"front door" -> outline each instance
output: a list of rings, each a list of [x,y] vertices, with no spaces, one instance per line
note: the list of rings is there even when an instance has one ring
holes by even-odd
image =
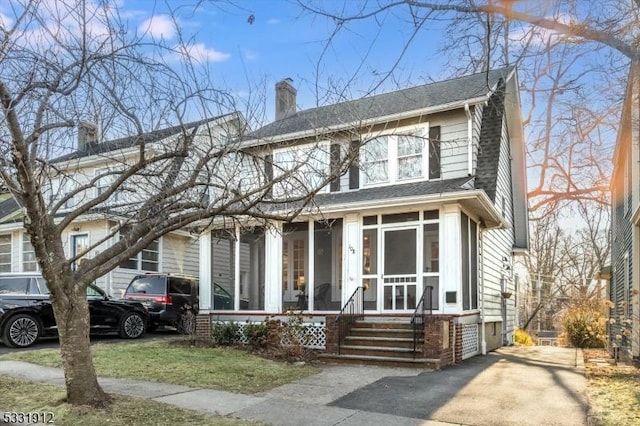
[[[417,244],[418,226],[389,228],[383,230],[382,282],[383,281],[382,291],[383,311],[406,311],[415,309],[416,299],[417,271]]]

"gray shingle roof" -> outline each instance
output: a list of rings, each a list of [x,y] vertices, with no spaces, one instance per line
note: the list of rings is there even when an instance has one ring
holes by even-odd
[[[503,125],[504,109],[505,85],[504,81],[500,80],[499,84],[495,91],[491,96],[483,112],[479,144],[479,150],[477,160],[476,177],[476,188],[484,190],[492,201],[495,201],[498,171],[499,166],[502,130]]]
[[[371,200],[387,200],[417,196],[430,195],[473,189],[472,182],[474,178],[466,177],[444,180],[424,181],[386,186],[360,189],[356,191],[329,193],[331,194],[320,194],[316,196],[315,201],[320,207],[346,203],[353,203]]]
[[[269,124],[249,134],[247,139],[255,139],[266,138],[288,134],[314,130],[320,132],[327,128],[375,118],[463,101],[487,95],[495,86],[500,78],[505,79],[513,69],[513,66],[439,82],[432,83],[331,105],[299,111],[293,115]]]
[[[177,135],[186,130],[194,129],[200,125],[212,121],[217,120],[230,114],[226,114],[215,117],[205,119],[148,132],[141,135],[137,135],[96,143],[88,144],[85,148],[57,158],[51,161],[56,162],[72,160],[94,155],[99,155],[113,151],[133,147],[139,144],[144,140],[147,143],[153,143],[172,136]]]
[[[21,206],[13,196],[12,196],[0,202],[0,220],[16,212],[21,209]]]

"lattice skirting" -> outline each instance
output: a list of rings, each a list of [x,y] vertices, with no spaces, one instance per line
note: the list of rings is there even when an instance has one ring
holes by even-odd
[[[479,331],[478,324],[462,324],[462,360],[467,359],[478,354],[479,353],[478,340],[478,333]]]
[[[326,347],[326,328],[324,324],[314,323],[307,323],[303,324],[295,330],[296,337],[305,348],[324,350]],[[234,322],[238,327],[238,343],[246,344],[248,340],[244,333],[245,327],[250,324],[246,322]],[[282,345],[288,345],[291,343],[288,336],[283,336]],[[221,322],[222,323],[226,323],[229,321],[213,321],[213,324]],[[252,324],[260,323],[262,322],[255,322]]]

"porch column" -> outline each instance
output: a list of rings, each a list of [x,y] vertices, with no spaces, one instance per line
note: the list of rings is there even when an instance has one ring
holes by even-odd
[[[359,285],[362,285],[361,278],[361,260],[362,256],[361,249],[361,241],[360,216],[356,214],[345,215],[344,221],[343,244],[344,249],[343,252],[343,282],[341,306],[345,304],[348,299]]]
[[[282,312],[282,224],[278,222],[267,228],[265,238],[265,311],[271,313],[278,313]]]
[[[443,298],[442,309],[443,313],[458,313],[462,311],[462,290],[461,286],[462,280],[461,237],[461,228],[460,209],[458,205],[445,205],[441,211],[440,241],[441,259],[440,281]],[[455,297],[455,302],[447,302],[448,296],[450,300]]]
[[[200,235],[199,240],[199,311],[201,312],[212,309],[211,284],[211,263],[212,259],[211,242],[211,231],[208,230]]]

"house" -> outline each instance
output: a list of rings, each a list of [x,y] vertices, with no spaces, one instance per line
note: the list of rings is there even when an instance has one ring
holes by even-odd
[[[609,326],[609,348],[615,357],[625,360],[638,359],[640,355],[640,313],[638,303],[640,268],[640,151],[639,147],[640,117],[639,93],[640,87],[640,67],[636,64],[631,67],[628,82],[613,160],[613,172],[611,184],[612,206],[612,245],[610,275],[609,296],[612,306],[609,313],[611,320]]]
[[[56,216],[60,220],[81,203],[98,197],[140,153],[141,141],[145,142],[145,152],[161,152],[164,146],[171,147],[187,131],[196,138],[206,134],[207,138],[225,141],[236,135],[244,120],[238,114],[233,113],[186,124],[162,129],[137,136],[104,141],[98,140],[95,126],[88,123],[79,123],[77,149],[70,153],[52,160],[60,174],[45,177],[44,195],[51,207],[62,202]],[[152,184],[153,176],[143,176],[143,182],[128,181],[105,202],[75,218],[62,234],[67,255],[73,257],[95,244],[103,242],[93,248],[94,252],[101,251],[117,240],[121,231],[139,202],[147,196],[144,191],[145,185]],[[134,275],[150,272],[174,273],[198,276],[199,246],[198,239],[187,230],[176,230],[158,239],[135,256],[123,262],[115,269],[98,279],[96,284],[115,297],[121,296]],[[6,193],[0,196],[0,273],[34,272],[39,269],[29,237],[23,228],[22,209],[13,197]],[[92,257],[92,251],[87,256]]]
[[[297,112],[296,90],[288,79],[276,83],[276,120],[250,134],[242,144],[265,158],[266,175],[276,179],[295,168],[298,173],[274,184],[273,196],[296,193],[296,184],[311,187],[347,159],[343,174],[323,187],[292,222],[272,221],[266,226],[248,221],[245,225],[226,229],[214,224],[200,236],[200,310],[197,333],[206,338],[216,321],[259,322],[267,315],[276,315],[300,308],[306,316],[314,346],[347,359],[376,361],[401,352],[405,358],[442,365],[513,343],[515,312],[513,258],[528,249],[528,229],[524,141],[516,69],[510,67]],[[347,316],[355,320],[352,326],[372,335],[368,350],[357,346],[356,329],[339,331]],[[235,305],[216,310],[216,295],[231,294]],[[419,324],[418,346],[411,342],[415,325]],[[403,347],[380,348],[391,343],[403,342]]]

